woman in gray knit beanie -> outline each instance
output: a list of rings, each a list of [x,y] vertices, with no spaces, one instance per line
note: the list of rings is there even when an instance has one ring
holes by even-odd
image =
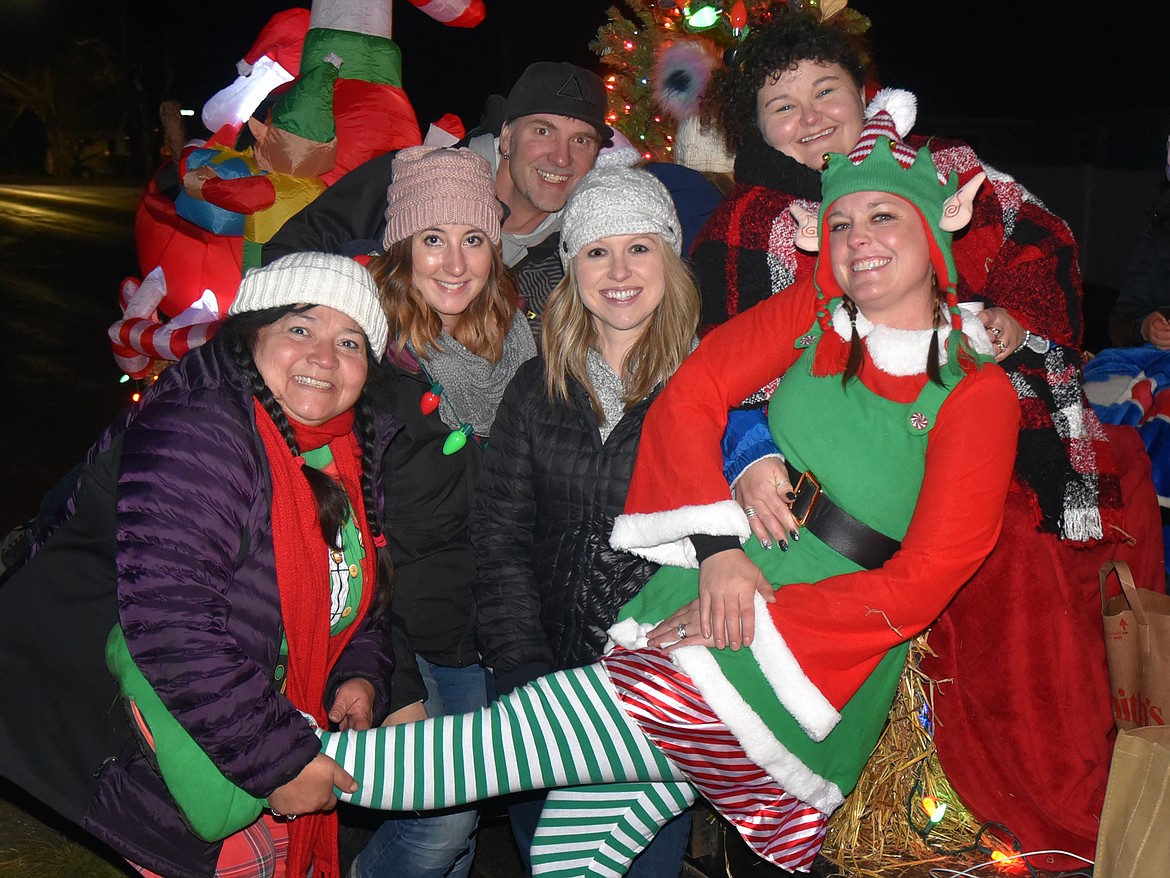
[[[522,366],[502,402],[485,462],[470,528],[481,570],[477,593],[480,643],[501,695],[544,674],[589,664],[600,657],[619,608],[640,589],[656,565],[608,546],[609,534],[625,500],[645,414],[659,389],[693,347],[699,312],[699,295],[680,256],[681,228],[671,197],[663,184],[646,171],[617,166],[593,169],[581,182],[564,210],[560,251],[567,275],[546,302],[542,328],[542,359]],[[690,820],[687,814],[670,822],[633,863],[629,876],[679,875]],[[510,806],[510,819],[519,849],[527,860],[544,798]]]
[[[468,532],[473,487],[501,397],[518,366],[536,354],[533,333],[517,308],[518,292],[500,256],[501,207],[487,161],[467,149],[416,147],[397,152],[387,196],[385,252],[370,265],[388,318],[390,340],[386,367],[391,391],[385,404],[405,427],[392,442],[383,464],[389,501],[385,526],[396,573],[392,609],[403,635],[392,687],[392,722],[476,709],[487,704],[486,678],[476,650],[474,585],[478,571]],[[467,876],[472,862],[477,812],[471,809],[422,818],[404,817],[385,821],[358,857],[351,873],[355,878]]]

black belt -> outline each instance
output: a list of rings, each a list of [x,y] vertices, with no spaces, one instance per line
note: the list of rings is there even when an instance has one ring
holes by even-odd
[[[900,541],[892,539],[855,518],[835,504],[825,493],[811,472],[799,472],[791,463],[785,462],[796,498],[791,509],[800,526],[806,528],[828,546],[863,568],[872,570],[880,567],[900,549]]]

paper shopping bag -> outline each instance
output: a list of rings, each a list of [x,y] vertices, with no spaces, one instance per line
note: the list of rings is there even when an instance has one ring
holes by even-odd
[[[1105,642],[1113,711],[1119,730],[1127,730],[1147,726],[1165,726],[1170,718],[1170,596],[1163,592],[1136,588],[1128,565],[1121,561],[1106,561],[1099,571]],[[1110,572],[1116,572],[1122,588],[1121,595],[1106,600],[1106,583]]]

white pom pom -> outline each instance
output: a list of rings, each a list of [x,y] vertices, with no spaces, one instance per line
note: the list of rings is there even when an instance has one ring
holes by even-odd
[[[868,120],[878,111],[884,109],[890,114],[900,137],[905,138],[913,127],[916,120],[917,110],[917,100],[915,95],[907,90],[891,88],[884,88],[878,92],[866,108],[865,116]]]

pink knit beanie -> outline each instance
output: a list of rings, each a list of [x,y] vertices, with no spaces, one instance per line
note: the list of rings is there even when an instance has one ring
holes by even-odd
[[[403,149],[397,153],[392,162],[392,181],[387,191],[386,228],[383,240],[384,249],[424,229],[446,224],[468,225],[481,230],[498,246],[500,242],[502,207],[496,195],[491,169],[487,161],[469,149],[419,146]]]

